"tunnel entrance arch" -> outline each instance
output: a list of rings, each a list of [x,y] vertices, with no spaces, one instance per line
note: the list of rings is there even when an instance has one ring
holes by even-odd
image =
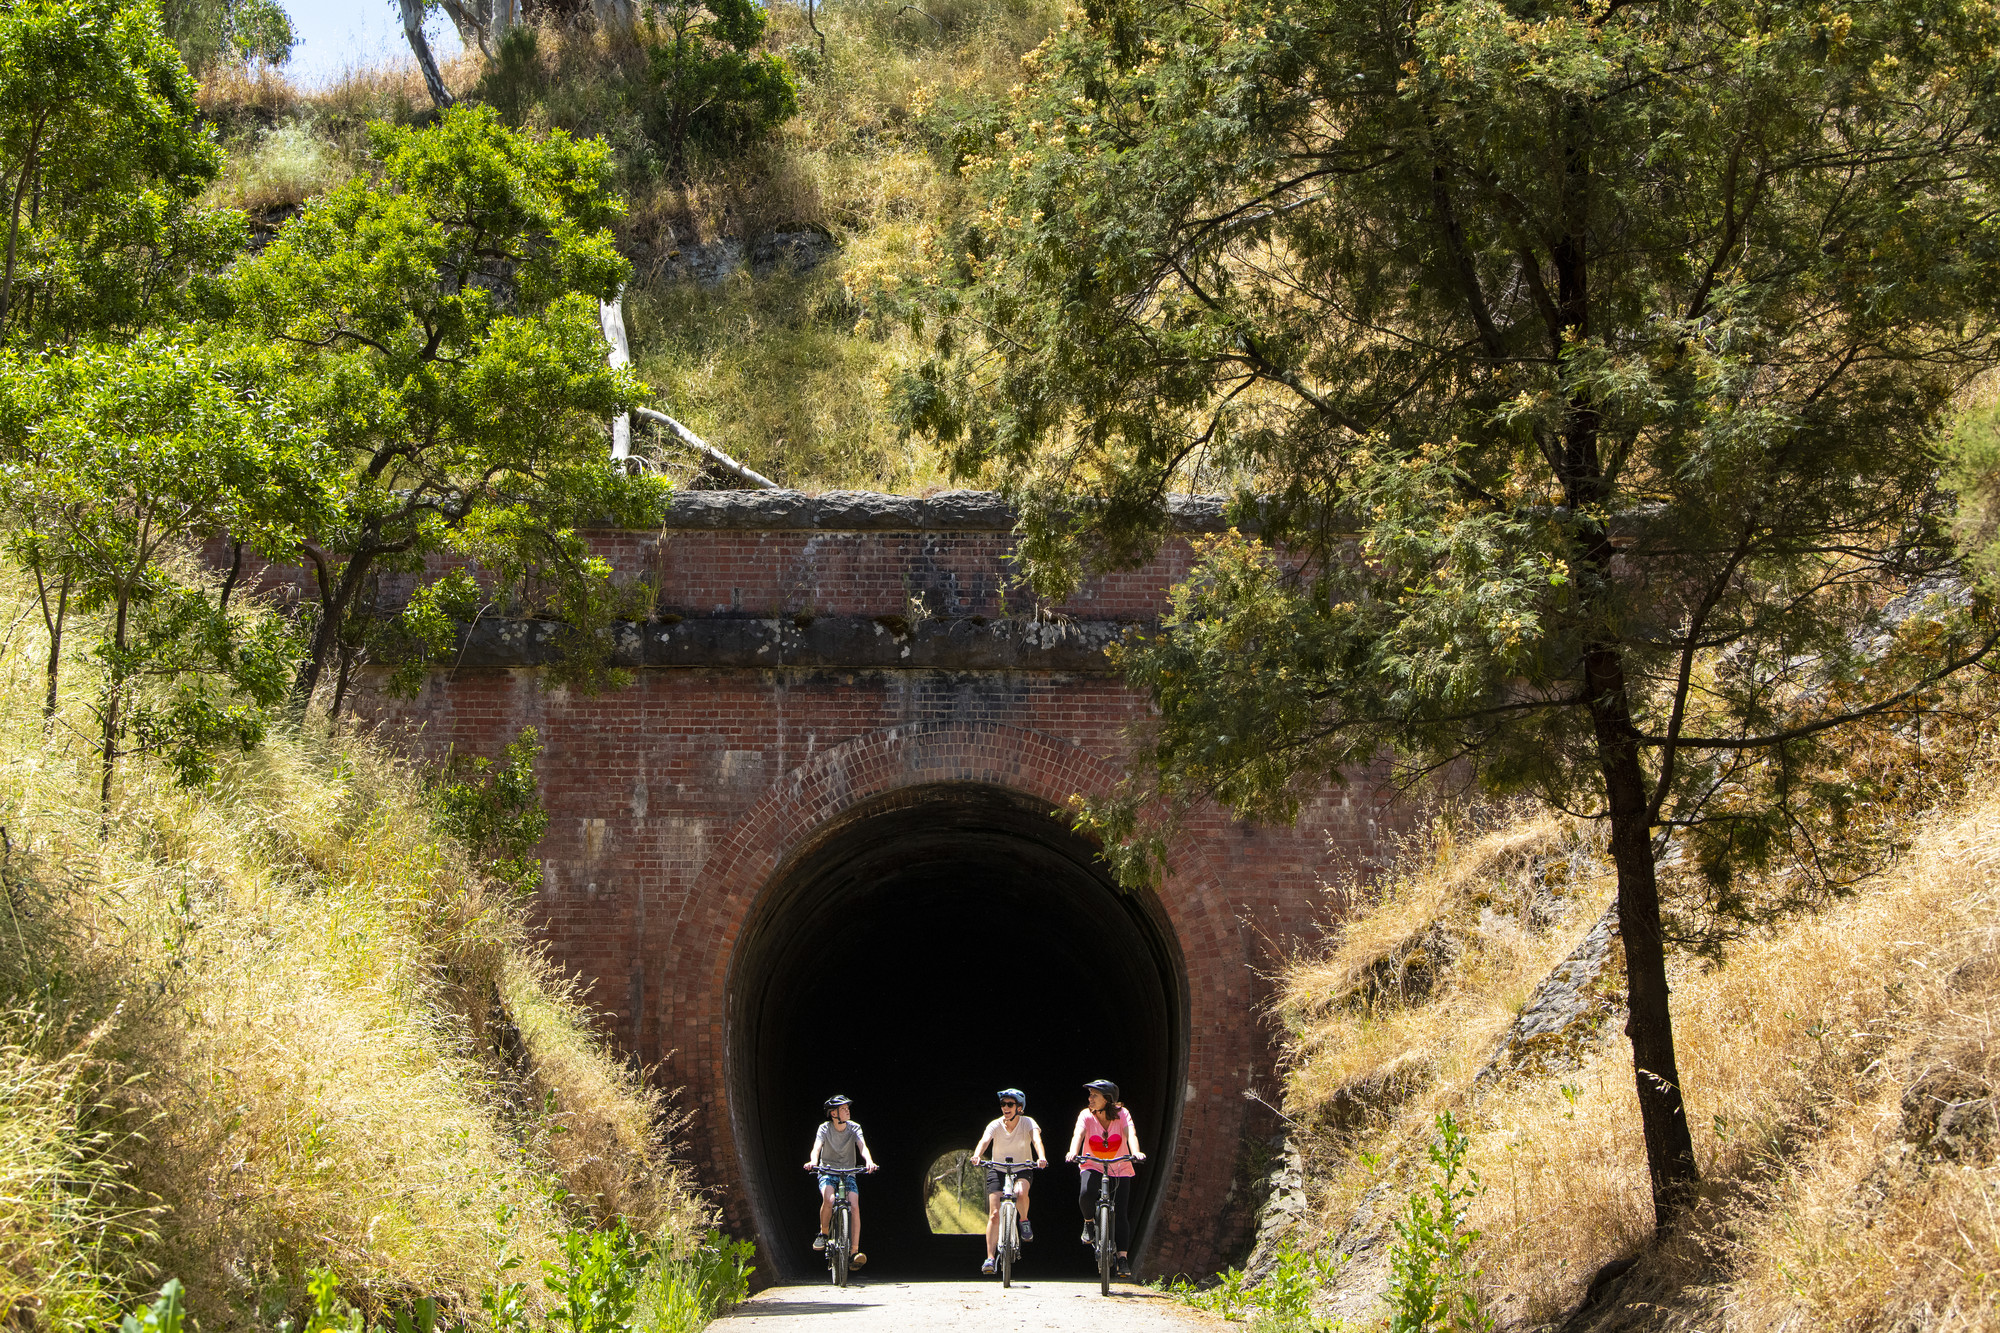
[[[1170,922],[1152,894],[1120,892],[1083,838],[1046,801],[991,782],[940,781],[899,788],[844,810],[802,840],[770,877],[748,914],[731,955],[727,1061],[730,1113],[748,1200],[774,1265],[787,1277],[812,1273],[813,1190],[801,1164],[829,1093],[849,1094],[883,1170],[863,1183],[863,1244],[875,1273],[963,1273],[984,1254],[981,1237],[931,1233],[925,1213],[926,1167],[948,1149],[968,1147],[995,1109],[994,1090],[1006,1084],[1025,1088],[1055,1165],[1037,1184],[1032,1215],[1042,1226],[1027,1258],[1042,1272],[1088,1272],[1088,1252],[1076,1242],[1075,1169],[1060,1162],[1086,1079],[1118,1079],[1150,1157],[1134,1193],[1137,1252],[1171,1176],[1188,1060],[1188,975]]]

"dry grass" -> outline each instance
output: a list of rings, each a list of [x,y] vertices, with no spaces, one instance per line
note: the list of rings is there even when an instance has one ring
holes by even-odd
[[[1535,819],[1476,838],[1454,855],[1438,836],[1414,851],[1383,907],[1355,924],[1325,956],[1299,962],[1288,976],[1284,1012],[1294,1029],[1291,1111],[1307,1122],[1322,1236],[1336,1236],[1366,1190],[1426,1140],[1435,1111],[1451,1106],[1473,1129],[1472,1163],[1487,1187],[1472,1213],[1485,1300],[1506,1326],[1542,1323],[1578,1306],[1589,1278],[1607,1261],[1638,1253],[1652,1311],[1606,1327],[1908,1329],[2000,1327],[2000,1177],[1993,1138],[1994,1022],[2000,991],[2000,788],[1990,767],[1975,766],[1971,795],[1934,814],[1897,816],[1908,854],[1852,896],[1733,944],[1720,967],[1683,958],[1673,976],[1679,1059],[1705,1185],[1694,1227],[1672,1244],[1655,1246],[1629,1051],[1613,1023],[1600,1027],[1559,1074],[1472,1085],[1519,996],[1595,913],[1575,910],[1552,920],[1545,936],[1495,945],[1495,931],[1467,928],[1481,898],[1518,902],[1525,877],[1568,859],[1581,906],[1604,900],[1594,849],[1560,824]],[[1398,962],[1440,952],[1450,970],[1398,990]],[[1924,1126],[1952,1101],[1970,1130],[1929,1143]],[[1412,1183],[1402,1170],[1388,1200]]]
[[[84,1153],[90,1134],[110,1135],[92,1156],[120,1172],[124,1194],[92,1203],[70,1190],[68,1234],[37,1221],[33,1208],[0,1214],[0,1244],[88,1274],[78,1299],[124,1299],[163,1276],[179,1276],[205,1329],[266,1327],[299,1308],[308,1272],[331,1267],[349,1298],[373,1311],[425,1294],[464,1314],[496,1279],[503,1250],[535,1261],[555,1257],[561,1231],[617,1212],[682,1248],[709,1217],[664,1151],[671,1123],[661,1096],[605,1050],[568,986],[530,947],[518,905],[433,828],[417,774],[364,737],[279,737],[227,765],[210,789],[186,792],[134,761],[120,789],[110,837],[100,841],[84,761],[65,724],[44,735],[35,705],[42,645],[15,601],[0,669],[0,822],[9,831],[10,883],[30,925],[0,966],[9,1012],[0,1025],[27,1057],[0,1053],[0,1084],[20,1068],[30,1093],[0,1100],[0,1180],[48,1178],[49,1162]],[[90,1236],[115,1231],[118,1210],[151,1209],[130,1251],[107,1259]],[[77,633],[68,675],[85,688],[88,635]]]

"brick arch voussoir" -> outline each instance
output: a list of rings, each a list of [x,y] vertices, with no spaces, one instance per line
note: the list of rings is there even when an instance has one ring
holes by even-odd
[[[707,979],[717,995],[725,984],[736,935],[758,896],[792,851],[822,826],[865,803],[904,788],[956,780],[996,785],[1064,809],[1073,794],[1107,794],[1124,774],[1115,763],[1067,741],[1031,729],[999,723],[934,722],[883,729],[833,746],[779,778],[756,805],[739,819],[705,864],[698,880],[719,928],[688,941],[699,954],[677,960],[678,967]],[[1190,847],[1177,854],[1172,893],[1162,901],[1184,950],[1227,947],[1234,936],[1233,918],[1212,908],[1222,900],[1221,885],[1200,847]]]

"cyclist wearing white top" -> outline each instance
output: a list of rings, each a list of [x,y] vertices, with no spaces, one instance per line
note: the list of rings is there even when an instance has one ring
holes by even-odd
[[[1039,1125],[1024,1114],[1026,1097],[1020,1089],[1008,1088],[998,1094],[1001,1115],[988,1124],[972,1155],[975,1160],[1033,1163],[1036,1168],[1046,1168],[1048,1164]],[[994,1270],[1005,1174],[995,1167],[985,1169],[989,1211],[983,1272],[990,1275]],[[1021,1241],[1033,1240],[1028,1220],[1029,1194],[1033,1172],[1019,1173],[1016,1197]]]

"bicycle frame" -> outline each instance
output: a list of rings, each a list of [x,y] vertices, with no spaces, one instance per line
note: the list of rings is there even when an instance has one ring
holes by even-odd
[[[1110,1167],[1116,1163],[1128,1161],[1136,1163],[1139,1159],[1129,1154],[1111,1158],[1078,1156],[1080,1170],[1084,1162],[1098,1165],[1099,1186],[1096,1214],[1095,1252],[1099,1270],[1101,1294],[1109,1296],[1111,1275],[1117,1252],[1115,1235],[1116,1207],[1110,1187]]]
[[[1021,1177],[1035,1170],[1033,1163],[1015,1163],[1010,1159],[1003,1162],[975,1160],[974,1165],[1001,1171],[1004,1176],[1000,1209],[1000,1226],[996,1246],[996,1255],[1004,1287],[1011,1287],[1012,1267],[1020,1252],[1018,1213],[1018,1200]]]
[[[820,1166],[807,1168],[817,1176],[829,1176],[834,1178],[833,1208],[830,1223],[832,1230],[825,1248],[831,1284],[842,1287],[847,1285],[851,1255],[852,1218],[849,1189],[851,1181],[866,1170],[862,1167],[838,1168]]]

